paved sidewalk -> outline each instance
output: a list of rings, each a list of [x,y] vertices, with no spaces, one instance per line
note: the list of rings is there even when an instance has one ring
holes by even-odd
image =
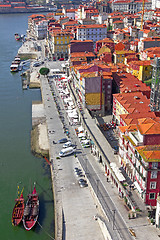
[[[73,240],[79,239],[77,240],[104,240],[103,235],[97,220],[95,222],[94,216],[98,214],[98,212],[93,198],[88,188],[80,188],[78,181],[74,173],[74,167],[80,167],[79,163],[73,155],[59,159],[57,157],[59,153],[62,148],[62,144],[53,144],[53,141],[56,142],[60,139],[66,136],[63,130],[63,125],[60,120],[50,87],[46,79],[42,77],[41,82],[42,97],[45,110],[49,136],[50,152],[50,160],[52,160],[53,165],[52,165],[53,186],[55,198],[55,211],[56,215],[55,217],[58,239]],[[56,97],[60,107],[59,101],[60,97]],[[64,115],[64,110],[61,106],[61,111]],[[61,237],[63,233],[63,237]]]

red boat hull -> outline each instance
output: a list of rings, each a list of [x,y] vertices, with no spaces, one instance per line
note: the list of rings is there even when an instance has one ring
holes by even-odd
[[[16,201],[12,214],[12,225],[16,226],[19,225],[22,219],[24,211],[24,207],[25,207],[24,203],[24,199],[22,197],[18,199],[16,199]]]
[[[28,195],[28,199],[24,210],[23,218],[23,222],[24,228],[28,231],[29,231],[33,228],[37,221],[39,212],[39,204],[38,195],[36,191],[35,186],[34,189],[32,193]]]

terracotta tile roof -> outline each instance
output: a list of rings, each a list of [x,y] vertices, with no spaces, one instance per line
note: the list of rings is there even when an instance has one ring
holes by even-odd
[[[160,41],[160,37],[147,37],[149,38],[145,38],[141,41],[145,42],[144,41],[148,42],[146,41]]]
[[[115,45],[115,50],[120,51],[125,49],[125,45],[121,42],[120,42],[116,44]]]
[[[99,13],[98,9],[93,9],[91,10],[85,10],[86,13]]]
[[[120,115],[120,118],[124,121],[126,125],[133,124],[138,124],[139,121],[140,123],[140,118],[142,122],[143,121],[146,119],[151,118],[155,121],[158,122],[160,122],[160,118],[158,116],[157,118],[154,112],[146,112],[145,114],[143,113],[136,113],[124,114]]]
[[[160,134],[160,123],[155,123],[153,120],[148,122],[147,121],[146,119],[145,123],[140,124],[139,123],[138,128],[141,134],[145,135],[148,134],[146,135],[150,134],[153,135],[151,134],[157,135],[155,134]]]
[[[81,25],[77,26],[78,29],[89,28],[106,28],[108,27],[104,24],[94,24],[90,25]]]
[[[128,113],[133,113],[148,112],[150,111],[149,104],[150,104],[150,100],[141,92],[130,92],[132,93],[113,94],[114,99],[115,98],[117,102],[119,102]]]
[[[67,22],[61,24],[66,26],[67,25],[73,25],[78,24],[78,21],[67,21],[69,22]]]
[[[130,73],[113,73],[113,76],[117,86],[119,86],[120,90],[121,93],[126,92],[124,93],[131,92],[139,92],[146,91],[150,92],[150,87],[146,86],[146,84],[141,82],[138,78],[134,76]]]
[[[41,14],[33,14],[29,16],[27,17],[29,18],[33,18],[31,19],[42,17],[40,18],[45,18],[45,15]]]
[[[76,9],[66,9],[66,12],[76,12],[78,10]]]
[[[115,52],[113,53],[118,54],[128,54],[126,53],[132,54],[130,53],[135,54],[135,51],[129,50],[115,50]]]
[[[82,56],[89,57],[95,57],[95,54],[92,52],[73,52],[75,53],[71,53],[71,58],[78,57],[84,57]]]
[[[142,60],[144,61],[140,60],[142,61],[139,60],[137,61],[132,61],[129,63],[127,64],[132,68],[134,68],[134,66],[150,66],[151,65],[153,61],[151,60]]]
[[[127,131],[136,131],[137,129],[137,128],[136,124],[132,124],[134,125],[124,126],[118,126],[119,130],[123,133],[125,133]]]
[[[116,20],[118,21],[114,21],[113,24],[118,23],[123,23],[123,21],[121,20]]]
[[[149,145],[145,146],[142,146],[136,147],[136,149],[141,156],[145,162],[160,162],[160,145]]]
[[[91,40],[72,40],[71,43],[72,43],[76,42],[74,43],[82,42],[80,43],[85,42],[94,42]]]

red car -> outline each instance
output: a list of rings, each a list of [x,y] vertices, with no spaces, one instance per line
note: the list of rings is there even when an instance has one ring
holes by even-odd
[[[64,58],[60,58],[59,61],[64,61]]]

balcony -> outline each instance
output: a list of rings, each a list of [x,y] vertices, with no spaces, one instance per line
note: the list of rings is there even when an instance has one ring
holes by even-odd
[[[126,156],[132,164],[133,165],[134,165],[132,159],[133,158],[129,156],[127,152],[126,155]]]
[[[137,167],[135,167],[136,170],[142,179],[144,182],[145,180],[146,179]]]

